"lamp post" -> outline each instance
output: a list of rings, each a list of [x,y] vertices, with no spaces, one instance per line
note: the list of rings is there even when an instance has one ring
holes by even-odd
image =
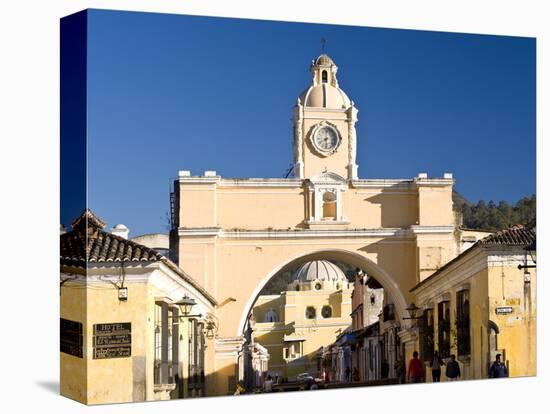
[[[414,303],[413,301],[405,310],[407,311],[410,316],[408,317],[402,317],[403,320],[415,320],[420,319],[423,317],[422,315],[417,317],[415,316],[418,310],[420,310]]]
[[[196,315],[191,314],[192,308],[196,305],[196,301],[192,298],[191,298],[186,294],[185,294],[182,299],[177,302],[174,303],[174,305],[178,306],[182,314],[177,316],[178,320],[180,318],[190,318],[197,317],[195,318],[200,318],[203,316],[200,314],[194,314]]]
[[[523,250],[525,250],[525,255],[524,264],[519,264],[518,267],[519,270],[524,270],[524,284],[529,287],[531,280],[531,275],[528,269],[532,268],[536,268],[536,242],[533,242]],[[530,257],[533,264],[528,264],[528,253]]]

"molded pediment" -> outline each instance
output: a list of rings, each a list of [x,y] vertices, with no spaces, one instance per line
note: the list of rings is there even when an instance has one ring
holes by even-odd
[[[309,179],[310,182],[314,184],[324,184],[328,185],[332,184],[337,185],[342,184],[346,184],[347,180],[338,174],[330,172],[326,172],[315,176]]]

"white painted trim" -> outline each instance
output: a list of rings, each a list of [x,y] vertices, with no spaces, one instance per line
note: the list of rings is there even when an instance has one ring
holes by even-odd
[[[454,233],[455,229],[455,226],[435,226],[415,225],[411,225],[410,227],[411,231],[415,234],[433,234],[450,233]]]
[[[432,279],[426,281],[424,285],[420,286],[414,293],[421,303],[422,303],[435,297],[457,285],[462,284],[469,278],[483,269],[487,267],[487,257],[482,249],[476,251],[471,251],[469,255],[458,260]]]
[[[184,228],[180,227],[178,230],[178,236],[183,237],[181,236],[190,237],[215,236],[219,236],[222,232],[221,228],[217,227],[189,228]]]
[[[253,178],[237,179],[223,178],[219,183],[219,187],[244,187],[287,188],[298,188],[302,187],[304,180],[295,178],[282,179],[278,178]]]
[[[172,300],[178,300],[186,294],[188,294],[196,300],[199,308],[198,313],[205,314],[213,310],[212,304],[204,297],[200,291],[183,279],[162,262],[152,262],[140,267],[133,267],[125,266],[125,271],[124,280],[126,285],[133,284],[150,284],[160,290],[164,295]],[[85,285],[107,285],[115,289],[111,282],[118,283],[122,282],[122,277],[120,273],[120,266],[114,267],[112,262],[108,263],[95,263],[88,266],[86,275],[78,275],[70,281]]]
[[[442,178],[420,178],[416,177],[414,181],[418,187],[427,186],[450,186],[454,185],[454,179]]]
[[[275,239],[289,239],[320,238],[331,237],[346,238],[369,237],[411,237],[417,234],[446,234],[450,235],[454,233],[454,226],[411,226],[411,228],[384,228],[362,229],[312,229],[280,230],[223,230],[218,227],[192,228],[178,228],[178,235],[181,237],[194,237],[215,236],[227,239],[256,239],[260,238]],[[350,222],[343,221],[307,221],[307,223],[324,225],[333,224],[347,224]]]
[[[343,220],[309,220],[305,221],[305,224],[310,225],[347,225],[352,223],[344,218],[341,219]],[[337,210],[339,207],[339,205],[337,205]],[[338,211],[337,214],[338,216]]]
[[[194,176],[190,177],[186,176],[179,176],[178,180],[180,184],[215,184],[220,182],[222,177],[218,176],[210,177],[198,176]]]
[[[396,188],[394,187],[411,190],[414,189],[414,181],[411,179],[359,179],[355,180],[351,180],[351,184],[353,188]]]

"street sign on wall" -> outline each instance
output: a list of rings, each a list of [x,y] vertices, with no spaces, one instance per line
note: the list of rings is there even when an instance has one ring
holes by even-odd
[[[93,349],[94,347],[93,358],[96,359],[102,359],[128,357],[131,357],[131,323],[106,323],[102,324],[94,324]]]
[[[509,314],[513,312],[513,308],[510,306],[506,306],[508,307],[497,307],[496,310],[496,314],[498,315],[505,314]]]
[[[82,323],[61,318],[60,319],[60,352],[77,357],[82,358],[83,341],[82,328]]]

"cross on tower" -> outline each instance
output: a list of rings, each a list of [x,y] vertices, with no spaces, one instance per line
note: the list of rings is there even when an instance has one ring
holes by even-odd
[[[322,53],[325,53],[326,40],[325,38],[321,38],[321,49]]]

